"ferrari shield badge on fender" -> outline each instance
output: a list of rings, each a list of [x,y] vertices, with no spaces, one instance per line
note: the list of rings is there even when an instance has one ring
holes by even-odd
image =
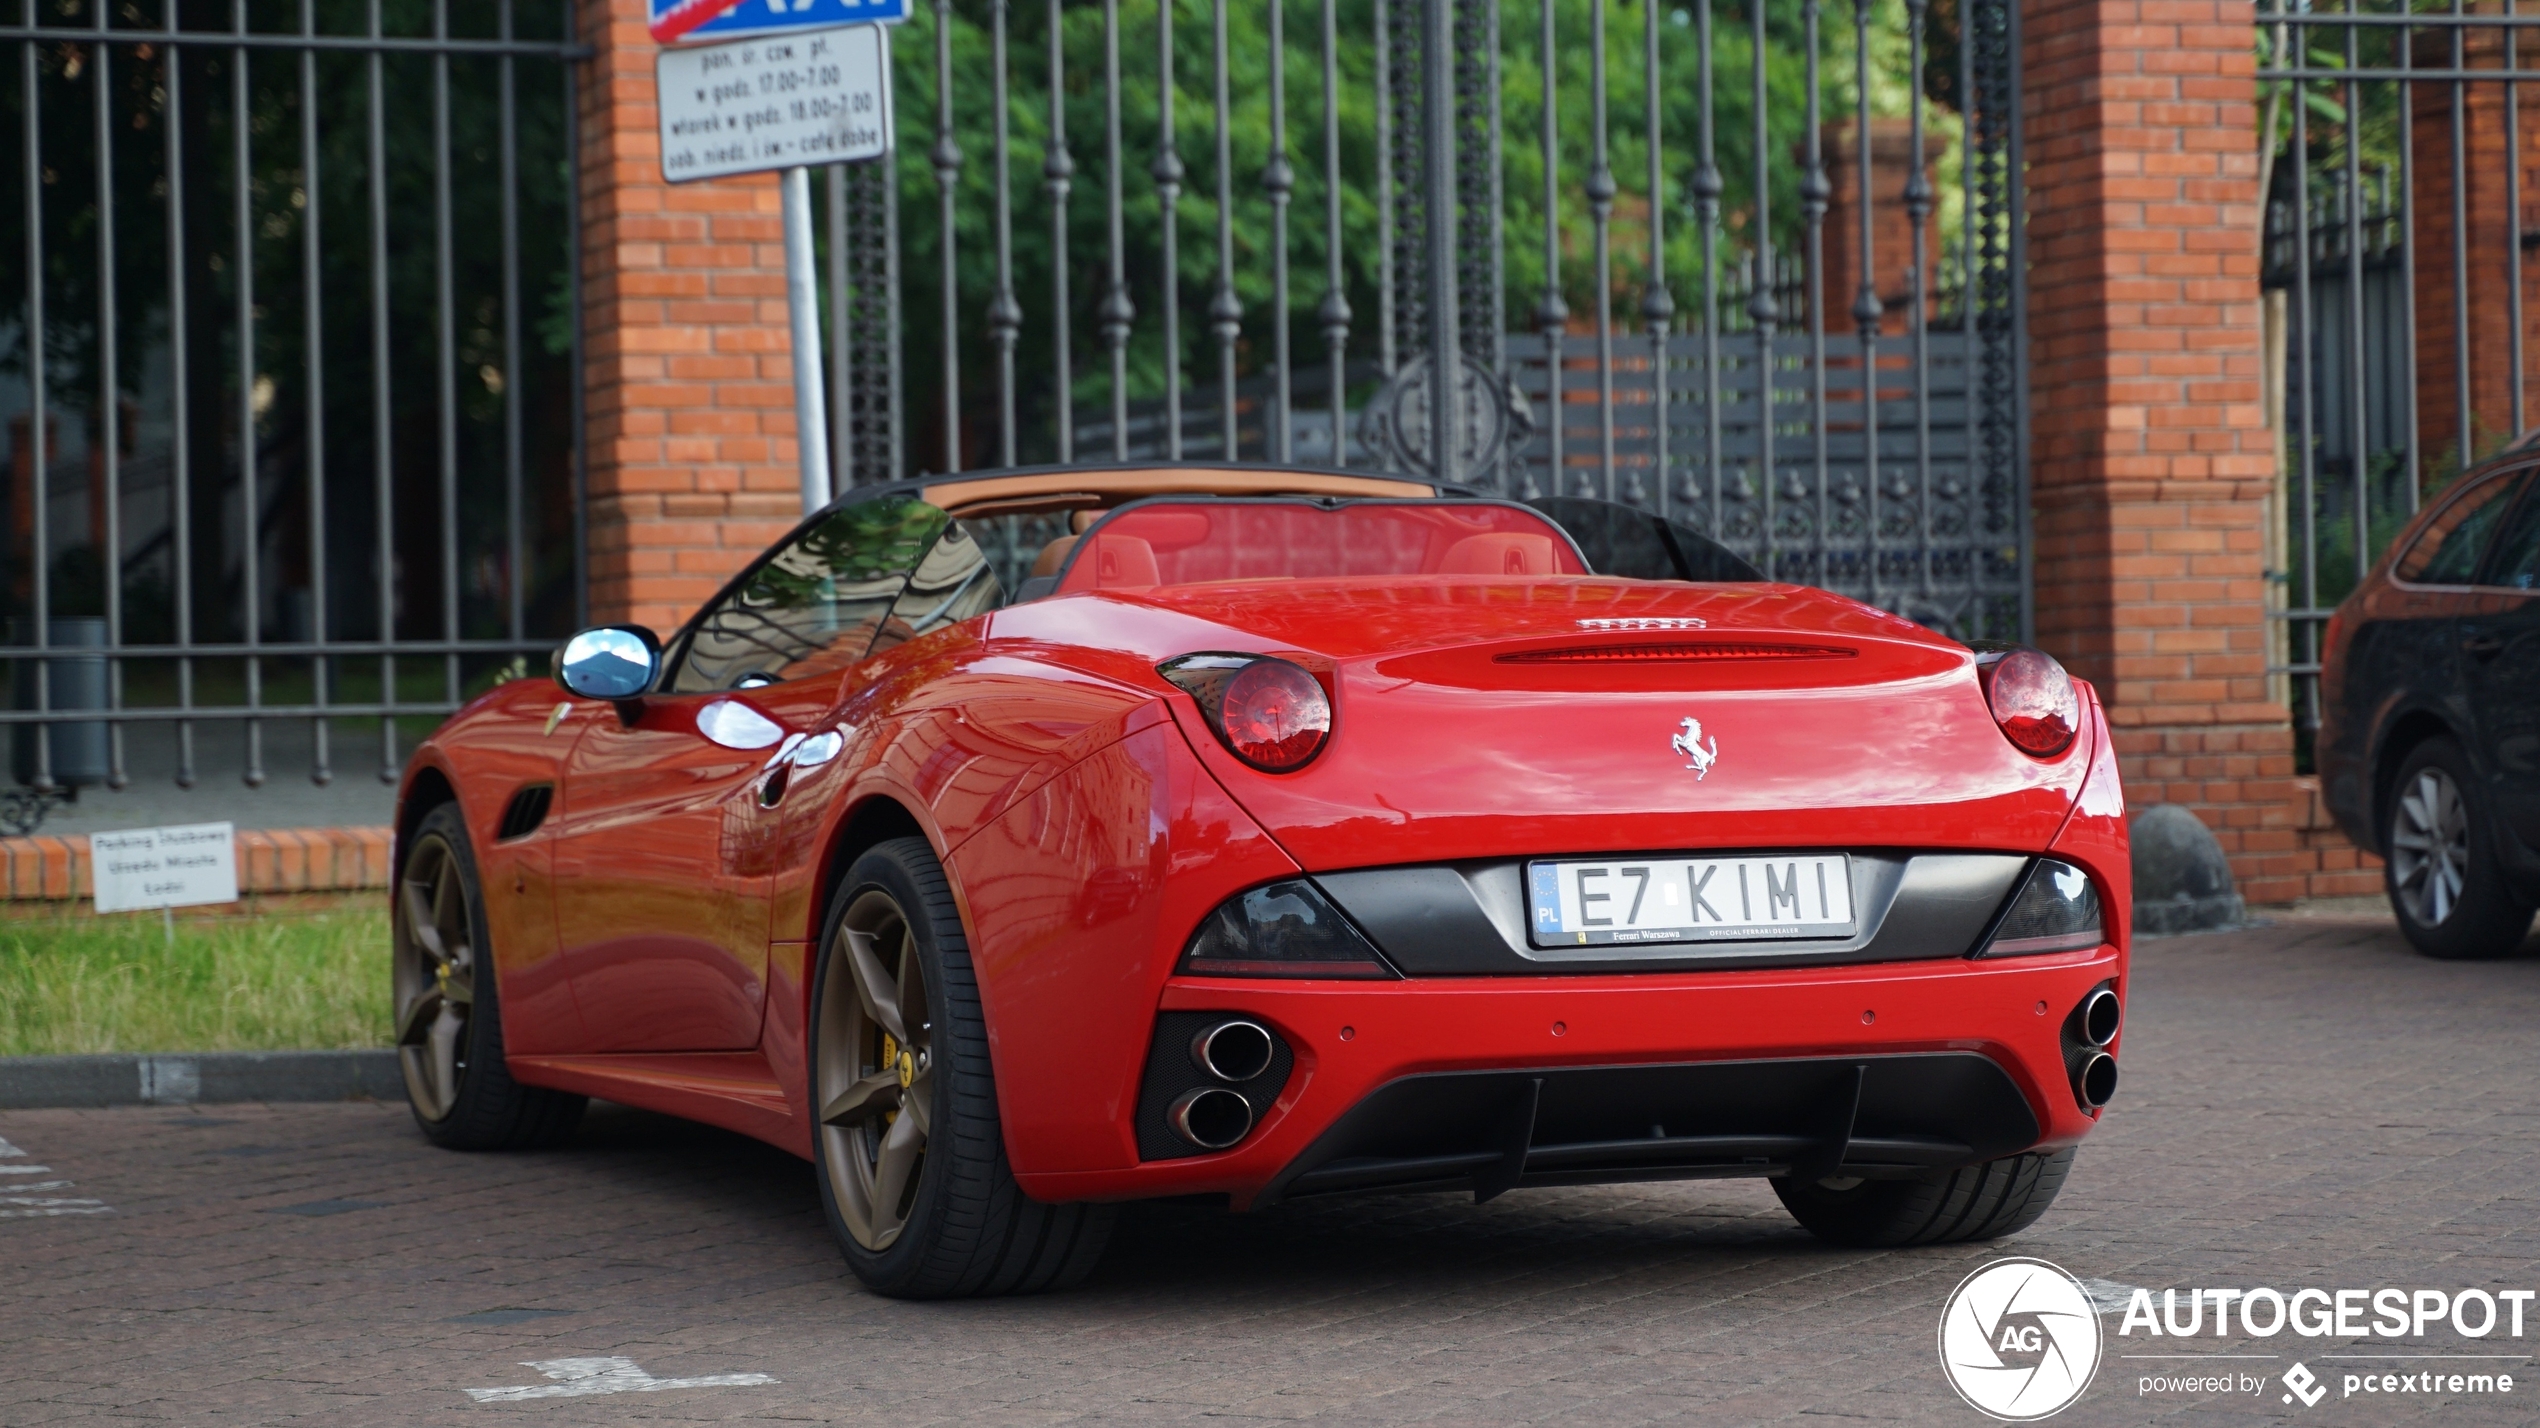
[[[1688,758],[1687,768],[1697,772],[1697,781],[1702,781],[1719,756],[1717,735],[1711,737],[1707,751],[1703,746],[1703,729],[1698,719],[1688,716],[1681,721],[1681,730],[1671,738],[1671,749]]]

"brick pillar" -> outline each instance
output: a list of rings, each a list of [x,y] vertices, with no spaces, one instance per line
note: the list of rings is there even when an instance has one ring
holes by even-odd
[[[1911,119],[1874,116],[1870,121],[1872,252],[1875,289],[1883,305],[1882,332],[1896,336],[1910,331],[1909,276],[1912,264],[1912,223],[1902,195],[1912,166]],[[1823,229],[1829,331],[1858,331],[1850,313],[1859,283],[1860,132],[1855,122],[1824,124],[1820,138],[1830,189]],[[1952,140],[1928,128],[1925,137],[1925,180],[1936,188],[1924,274],[1927,303],[1936,313],[1939,298],[1938,277],[1943,259],[1938,222],[1936,164]]]
[[[669,186],[659,168],[654,59],[643,0],[578,0],[580,33],[598,52],[582,66],[579,100],[592,617],[672,630],[747,559],[788,528],[799,511],[779,191],[772,175]]]
[[[2263,610],[2264,512],[2274,464],[2262,405],[2252,7],[2248,0],[2022,0],[2037,633],[2042,645],[2096,685],[2107,704],[2132,805],[2187,804],[2216,831],[2250,902],[2284,901],[2311,891],[2287,709],[2267,701]]]

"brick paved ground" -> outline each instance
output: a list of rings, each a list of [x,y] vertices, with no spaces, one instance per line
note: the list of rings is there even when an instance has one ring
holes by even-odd
[[[1234,1217],[1181,1205],[1132,1211],[1094,1285],[1069,1296],[917,1306],[872,1299],[846,1277],[819,1221],[806,1168],[747,1140],[625,1111],[595,1113],[576,1145],[551,1155],[455,1156],[426,1148],[396,1106],[0,1113],[0,1133],[45,1172],[1,1176],[108,1212],[0,1221],[0,1425],[102,1421],[615,1424],[736,1420],[991,1424],[1199,1418],[1448,1423],[1756,1422],[1817,1416],[1975,1424],[1942,1382],[1933,1355],[1938,1308],[1955,1281],[2002,1248],[1859,1253],[1820,1249],[1787,1222],[1764,1185],[1740,1182],[1515,1193],[1480,1209],[1446,1196],[1379,1199]],[[2048,1220],[2011,1245],[2089,1276],[2138,1285],[2540,1287],[2540,942],[2499,965],[2432,965],[2371,918],[2307,918],[2256,931],[2147,943],[2140,953],[2123,1093]],[[2510,1399],[2453,1403],[2331,1399],[2307,1412],[2262,1399],[2145,1398],[2111,1317],[2108,1365],[2065,1424],[2312,1416],[2324,1422],[2540,1420],[2540,1361]],[[658,1377],[764,1373],[777,1383],[474,1405],[460,1389],[545,1382],[523,1362],[614,1356]],[[2204,1348],[2299,1352],[2334,1377],[2336,1344],[2286,1337]],[[2520,1344],[2443,1339],[2423,1347],[2507,1352]]]

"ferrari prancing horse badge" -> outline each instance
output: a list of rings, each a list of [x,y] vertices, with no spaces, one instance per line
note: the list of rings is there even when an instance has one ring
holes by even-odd
[[[1689,761],[1686,767],[1697,773],[1697,782],[1703,779],[1720,754],[1716,735],[1711,737],[1707,751],[1703,746],[1703,731],[1700,722],[1691,716],[1681,720],[1681,730],[1670,741],[1674,751],[1687,757]]]

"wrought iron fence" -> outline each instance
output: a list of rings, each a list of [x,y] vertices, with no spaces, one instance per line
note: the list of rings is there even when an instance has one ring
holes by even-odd
[[[571,5],[507,0],[73,0],[20,0],[0,36],[10,66],[0,248],[24,259],[0,300],[0,407],[10,431],[7,609],[16,779],[39,790],[129,780],[127,733],[144,723],[166,725],[178,784],[196,781],[200,725],[236,732],[217,761],[263,783],[269,729],[305,736],[311,776],[330,780],[336,720],[377,721],[380,779],[397,775],[400,717],[445,714],[487,667],[545,646],[579,616],[579,308],[574,256]]]
[[[1759,0],[1733,13],[1696,0],[1335,0],[1076,5],[936,2],[898,33],[898,166],[837,172],[829,188],[833,441],[841,484],[1020,461],[1294,460],[1442,474],[1514,495],[1595,493],[1688,519],[1779,576],[1828,585],[1966,636],[2019,637],[2028,627],[2016,6],[1997,0],[1871,0],[1837,11],[1812,0]]]
[[[2462,0],[2321,8],[2269,0],[2259,15],[2261,159],[2268,199],[2262,270],[2267,296],[2269,403],[2283,438],[2270,540],[2271,672],[2294,711],[2304,759],[2319,718],[2319,650],[2325,620],[2426,496],[2530,429],[2531,392],[2526,361],[2526,271],[2540,228],[2526,216],[2525,147],[2540,155],[2540,134],[2527,134],[2521,98],[2526,49],[2540,50],[2540,17],[2503,0],[2474,14]]]
[[[2016,7],[2004,0],[1757,0],[1734,12],[1700,0],[1137,0],[934,0],[896,34],[897,152],[828,174],[823,264],[838,485],[993,464],[1169,458],[1322,463],[1439,473],[1513,495],[1598,493],[1685,518],[1777,574],[1850,592],[1968,637],[2021,635],[2028,617]],[[0,41],[16,59],[0,242],[27,266],[0,319],[0,413],[12,421],[8,639],[20,780],[36,786],[127,779],[126,732],[164,723],[178,782],[197,778],[200,726],[217,720],[250,785],[267,776],[266,733],[286,729],[324,783],[337,720],[376,721],[382,779],[398,769],[401,719],[437,717],[508,659],[540,650],[581,615],[580,378],[570,5],[561,0],[18,0]]]

